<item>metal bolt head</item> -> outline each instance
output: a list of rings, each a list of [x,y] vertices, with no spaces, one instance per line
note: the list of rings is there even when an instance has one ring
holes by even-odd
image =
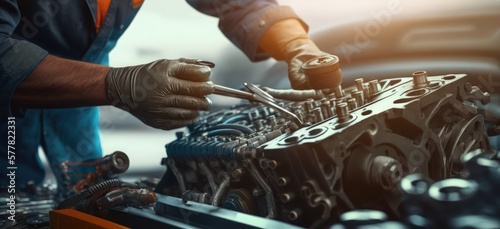
[[[239,179],[243,174],[243,170],[240,168],[236,168],[238,169],[233,170],[232,174],[231,174],[234,179]]]
[[[356,87],[358,91],[363,91],[363,80],[364,82],[363,78],[359,78],[354,80],[355,82]]]
[[[419,87],[426,86],[428,84],[427,73],[426,71],[417,71],[413,73],[413,82],[415,87]]]
[[[270,169],[275,169],[277,167],[278,163],[274,160],[269,160],[268,163]]]
[[[278,186],[282,187],[286,185],[287,183],[287,179],[283,177],[279,177],[277,180],[277,182]]]
[[[291,196],[287,193],[284,193],[279,196],[279,197],[282,203],[286,203],[290,201],[291,200]]]
[[[368,87],[369,85],[369,93],[372,95],[378,93],[380,90],[378,80],[374,79],[376,80],[372,80],[367,83],[369,83]]]
[[[347,103],[342,102],[342,103],[337,104],[336,110],[337,116],[340,122],[342,122],[346,121],[350,119],[350,114],[349,109]]]
[[[288,215],[288,219],[293,221],[297,219],[299,215],[297,211],[293,210],[289,212]]]

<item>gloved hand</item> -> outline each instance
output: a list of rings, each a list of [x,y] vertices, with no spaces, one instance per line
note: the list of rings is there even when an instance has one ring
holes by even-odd
[[[144,123],[153,127],[167,130],[184,126],[193,123],[199,115],[199,110],[206,110],[210,108],[211,102],[204,96],[212,93],[214,91],[212,83],[208,81],[211,71],[209,67],[201,65],[197,65],[195,59],[180,59],[176,60],[159,60],[143,65],[119,68],[111,68],[106,77],[106,84],[108,99],[111,104],[132,114]]]
[[[331,55],[320,50],[309,37],[303,25],[296,19],[286,19],[278,22],[272,25],[263,35],[259,43],[259,47],[268,53],[269,55],[278,60],[285,60],[288,65],[288,75],[292,88],[300,90],[311,89],[304,74],[302,72],[301,66],[306,62],[314,58]],[[342,75],[334,76],[340,85],[342,79]]]

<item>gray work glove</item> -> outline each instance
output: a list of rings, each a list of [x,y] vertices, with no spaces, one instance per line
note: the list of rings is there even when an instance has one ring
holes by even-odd
[[[112,105],[121,109],[129,112],[146,124],[153,127],[167,130],[181,127],[193,123],[197,118],[199,114],[199,110],[208,110],[211,104],[205,96],[212,93],[214,91],[212,83],[208,81],[211,71],[209,67],[201,65],[197,65],[195,59],[179,59],[177,60],[159,60],[143,65],[119,68],[111,68],[106,78],[106,84],[108,99]]]
[[[305,75],[302,70],[302,65],[312,59],[331,55],[322,51],[321,51],[309,37],[306,30],[306,26],[296,19],[285,19],[273,24],[263,34],[259,43],[259,47],[271,56],[277,60],[284,60],[288,65],[288,75],[292,88],[297,90],[314,89],[323,89],[325,85],[319,85],[316,83],[311,84]],[[342,80],[342,75],[340,73],[332,76],[335,84],[340,84]]]
[[[284,50],[287,52],[285,60],[288,64],[288,76],[291,83],[292,88],[299,90],[311,89],[311,86],[308,82],[301,68],[303,64],[310,60],[318,57],[330,55],[327,53],[323,52],[316,46],[312,40],[304,38],[305,39],[298,39],[291,42],[286,45]],[[340,85],[343,76],[339,76],[335,76]]]

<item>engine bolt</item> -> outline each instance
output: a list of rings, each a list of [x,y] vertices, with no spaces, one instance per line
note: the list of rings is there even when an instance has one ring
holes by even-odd
[[[277,123],[276,116],[272,115],[270,117],[269,115],[267,122],[268,120],[268,125],[271,126],[272,129],[274,130],[274,129],[277,125]]]
[[[308,113],[312,112],[312,111],[314,108],[314,99],[310,98],[306,100],[305,105],[304,103],[306,113]]]
[[[348,105],[349,109],[349,110],[353,110],[357,108],[358,105],[356,100],[355,98],[351,98],[347,100]]]
[[[243,174],[243,170],[240,168],[236,168],[238,169],[233,170],[232,174],[231,174],[234,179],[239,179]]]
[[[268,163],[269,168],[271,169],[275,169],[277,166],[278,165],[276,161],[274,160],[269,160]]]
[[[350,114],[349,109],[347,103],[341,103],[337,105],[336,110],[337,116],[340,122],[342,122],[346,121],[350,119]]]
[[[260,131],[264,129],[264,127],[263,120],[261,119],[257,119],[253,121],[254,128],[258,131]]]
[[[277,180],[277,185],[281,187],[285,186],[287,183],[287,179],[283,177],[279,177]]]
[[[332,116],[333,116],[332,110],[330,106],[330,102],[328,101],[326,101],[321,104],[322,114],[323,112],[323,117],[326,119]]]
[[[426,86],[428,84],[427,73],[426,71],[417,71],[413,73],[413,83],[415,87],[419,87]]]
[[[372,80],[368,82],[369,84],[369,91],[371,95],[378,93],[380,90],[378,82],[378,80]]]
[[[288,214],[288,219],[292,221],[297,220],[301,213],[301,210],[299,209],[293,209],[295,210],[291,210]]]
[[[363,91],[363,80],[364,82],[363,78],[359,78],[354,80],[355,82],[355,86],[356,84],[357,91]]]
[[[365,98],[370,98],[370,92],[369,88],[368,83],[364,83],[363,88],[364,99]]]
[[[358,107],[359,106],[363,106],[364,104],[364,95],[363,91],[357,91],[352,93],[353,98],[355,98],[357,102]]]

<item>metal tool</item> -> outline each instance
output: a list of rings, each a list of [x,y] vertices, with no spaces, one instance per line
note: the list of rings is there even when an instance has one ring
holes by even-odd
[[[215,84],[214,87],[214,94],[237,98],[244,99],[251,101],[263,103],[263,104],[268,106],[283,114],[300,127],[304,124],[301,119],[296,116],[295,114],[276,104],[276,102],[272,96],[258,87],[253,84],[249,83],[243,83],[251,92],[242,91],[227,87]]]
[[[296,124],[300,127],[304,124],[301,119],[293,113],[278,105],[272,96],[258,87],[253,84],[249,83],[244,83],[245,87],[251,92],[242,91],[220,85],[214,84],[214,94],[237,98],[244,99],[251,101],[258,102],[262,103],[270,107],[283,114],[289,118]],[[209,68],[214,68],[215,64],[209,61],[197,60],[195,64],[211,67]]]

